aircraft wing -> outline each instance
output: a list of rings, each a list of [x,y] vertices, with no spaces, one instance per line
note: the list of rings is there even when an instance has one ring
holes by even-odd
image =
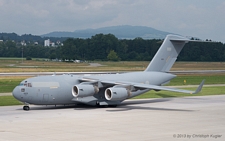
[[[93,80],[89,79],[89,82],[94,83],[99,83],[97,84],[101,83],[102,85],[107,84],[114,85],[115,88],[115,86],[122,87],[128,87],[129,85],[130,89],[132,87],[136,89],[149,89],[158,91],[162,90],[169,91],[185,93],[192,94],[196,94],[200,92],[204,84],[205,80],[203,80],[195,91],[186,90],[182,89],[173,88],[162,86],[153,85],[140,83],[129,82],[123,81],[119,82],[107,80],[99,80],[101,81]],[[87,82],[86,78],[85,81]]]
[[[155,90],[162,90],[169,91],[178,92],[192,94],[196,94],[200,92],[204,84],[204,81],[206,80],[203,80],[195,91],[186,90],[182,89],[171,88],[162,86],[151,85],[145,84],[138,84],[134,85],[135,87],[146,88],[152,89]]]

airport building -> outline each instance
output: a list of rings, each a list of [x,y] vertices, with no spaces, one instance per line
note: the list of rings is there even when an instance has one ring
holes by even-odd
[[[46,40],[44,42],[44,46],[50,46],[50,39]]]

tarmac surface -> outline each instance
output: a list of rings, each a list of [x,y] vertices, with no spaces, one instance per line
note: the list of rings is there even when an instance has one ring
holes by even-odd
[[[105,74],[112,74],[123,73],[127,73],[125,72],[16,72],[12,73],[0,73],[0,76],[31,76],[48,75],[61,75],[65,74],[82,75],[88,75]],[[175,74],[216,74],[225,73],[225,70],[183,70],[181,71],[169,71],[170,73]],[[90,63],[90,66],[87,67],[94,67],[103,66],[103,65],[96,63]]]
[[[172,141],[179,141],[183,140],[192,141],[225,141],[225,95],[219,95],[217,96],[210,96],[175,98],[145,99],[147,100],[127,100],[121,105],[115,108],[98,108],[81,105],[71,106],[38,106],[30,105],[30,111],[23,111],[21,106],[12,106],[0,107],[0,141],[50,141],[52,140],[57,141],[71,141],[69,140],[93,141],[97,140],[104,141],[148,141],[153,140],[159,141],[163,140]]]

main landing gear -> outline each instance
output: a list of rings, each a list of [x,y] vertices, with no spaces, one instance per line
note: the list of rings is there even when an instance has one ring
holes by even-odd
[[[30,110],[29,104],[25,102],[24,104],[26,105],[23,106],[23,110],[28,111]]]

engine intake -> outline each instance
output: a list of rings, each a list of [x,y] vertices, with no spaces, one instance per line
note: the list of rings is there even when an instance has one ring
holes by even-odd
[[[94,94],[99,92],[99,88],[97,86],[91,85],[74,85],[72,89],[72,95],[75,97],[82,97],[93,96]]]
[[[119,87],[121,88],[107,88],[105,91],[105,98],[110,101],[115,101],[124,100],[130,96],[130,91],[129,91],[125,88]]]

